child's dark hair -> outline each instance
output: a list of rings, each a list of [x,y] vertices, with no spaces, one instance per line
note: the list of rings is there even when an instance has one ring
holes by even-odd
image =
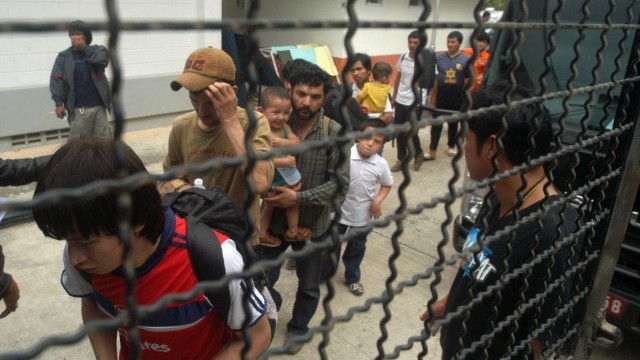
[[[386,128],[387,124],[383,121],[378,118],[373,118],[369,119],[364,122],[363,123],[360,128],[360,131],[365,131],[365,129],[369,128],[373,128],[377,129],[382,128]],[[385,136],[384,142],[388,141],[387,140],[387,136]]]
[[[44,170],[36,186],[34,196],[56,189],[75,189],[99,180],[115,179],[122,175],[128,175],[147,171],[139,157],[125,143],[92,138],[72,139],[54,153]],[[118,235],[119,219],[117,215],[118,209],[118,193],[109,192],[90,199],[71,201],[63,201],[47,207],[38,206],[33,209],[34,218],[38,226],[45,236],[60,240],[73,236],[79,236],[84,239],[104,234],[109,235]],[[132,227],[143,225],[138,235],[155,244],[163,230],[164,222],[164,211],[160,196],[154,183],[147,183],[129,191],[131,198],[131,214],[129,219]],[[123,163],[119,163],[116,157],[116,150],[123,154]]]
[[[553,133],[550,113],[539,104],[525,104],[512,107],[505,115],[507,126],[507,131],[501,139],[504,146],[503,152],[509,161],[516,166],[524,163],[528,156],[533,159],[548,154],[552,148]],[[491,135],[497,135],[502,127],[502,117],[505,111],[490,111],[480,116],[471,118],[468,122],[469,129],[476,135],[478,151]],[[495,105],[504,104],[504,97],[511,85],[506,81],[502,81],[479,90],[473,97],[472,109],[486,108]],[[530,90],[521,86],[517,86],[510,96],[512,101],[525,99],[534,96]],[[535,145],[531,145],[530,137],[531,137]]]
[[[377,62],[373,67],[372,73],[373,75],[374,80],[378,81],[384,77],[390,77],[393,71],[391,65],[385,62]]]
[[[367,120],[361,125],[360,130],[363,131],[367,128],[369,127],[378,128],[386,128],[387,124],[378,118],[372,118],[368,120]]]
[[[275,98],[280,99],[286,100],[290,100],[290,96],[288,92],[283,88],[278,86],[274,86],[272,87],[268,87],[262,91],[259,104],[264,110],[269,107],[271,99]]]

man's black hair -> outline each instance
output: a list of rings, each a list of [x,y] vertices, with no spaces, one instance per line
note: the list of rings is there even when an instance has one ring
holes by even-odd
[[[462,43],[464,37],[463,36],[461,32],[457,31],[452,31],[447,35],[447,39],[455,38],[458,39],[459,43]]]
[[[482,15],[482,17],[486,17],[486,16],[490,17],[491,16],[491,12],[489,11],[484,11]]]
[[[56,189],[75,189],[99,180],[119,178],[119,174],[128,175],[147,171],[140,159],[129,146],[120,142],[90,138],[72,139],[53,154],[36,186],[34,196]],[[34,218],[38,226],[45,236],[60,240],[78,236],[86,240],[89,236],[108,235],[118,235],[119,219],[117,215],[118,209],[118,193],[110,192],[87,200],[63,201],[47,207],[38,206],[33,209]],[[164,222],[164,212],[160,196],[154,183],[147,183],[129,191],[131,198],[131,211],[129,220],[132,227],[143,225],[138,235],[155,244],[163,230]],[[123,156],[123,163],[119,164],[116,156],[116,145]]]
[[[503,152],[509,161],[515,166],[523,164],[529,156],[532,159],[548,154],[552,148],[553,133],[550,113],[539,104],[516,105],[508,111],[505,116],[508,128],[501,140],[504,146]],[[497,135],[502,127],[502,117],[505,111],[490,111],[485,114],[473,118],[468,121],[469,129],[476,135],[478,151],[491,135]],[[485,108],[494,105],[504,104],[504,98],[511,85],[506,81],[502,81],[481,89],[473,95],[472,109]],[[517,85],[511,96],[511,100],[514,101],[528,98],[534,96],[531,90]]]
[[[419,39],[421,44],[425,45],[426,43],[426,36],[423,31],[415,30],[408,35],[408,39],[415,38]]]
[[[478,42],[485,41],[488,45],[490,42],[490,35],[483,31],[477,35],[476,39]]]
[[[354,64],[359,61],[361,62],[363,66],[366,70],[371,71],[372,67],[372,62],[370,56],[364,53],[355,53],[353,56],[353,62]]]
[[[290,82],[292,77],[300,73],[307,71],[311,63],[305,60],[301,59],[293,59],[285,64],[282,70],[282,78]]]
[[[273,87],[268,87],[262,91],[260,98],[259,104],[264,110],[268,107],[272,98],[277,98],[287,100],[291,99],[288,91],[282,87],[276,86],[271,86]]]
[[[325,97],[327,95],[332,84],[330,76],[322,69],[318,66],[304,60],[300,60],[305,62],[309,65],[305,67],[305,71],[295,73],[288,79],[291,85],[292,90],[298,84],[303,84],[314,87],[322,85],[323,87],[323,93]]]

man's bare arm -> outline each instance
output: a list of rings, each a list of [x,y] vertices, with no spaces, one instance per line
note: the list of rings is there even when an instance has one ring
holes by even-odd
[[[116,334],[117,334],[115,329],[110,329],[106,330],[95,330],[89,333],[89,337],[96,359],[103,360],[117,359]],[[85,324],[91,320],[104,319],[108,317],[100,310],[94,298],[90,296],[82,297],[82,304],[81,308],[83,321]]]
[[[266,314],[255,324],[247,330],[249,336],[251,340],[251,347],[247,355],[247,359],[256,359],[269,348],[271,340],[271,329]],[[245,343],[241,332],[233,334],[235,335],[235,339],[219,352],[214,359],[219,360],[241,360],[241,353]]]

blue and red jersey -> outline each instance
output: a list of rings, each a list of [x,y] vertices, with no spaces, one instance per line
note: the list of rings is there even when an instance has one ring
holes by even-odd
[[[142,359],[210,359],[232,340],[233,334],[228,324],[239,329],[245,316],[242,307],[242,295],[247,288],[242,281],[232,281],[229,285],[232,300],[227,323],[220,318],[217,312],[200,292],[196,297],[183,302],[172,302],[164,305],[162,309],[146,317],[141,318],[138,325]],[[136,302],[140,305],[152,305],[162,297],[170,293],[185,293],[190,291],[198,282],[190,261],[186,240],[186,221],[168,210],[163,234],[155,251],[142,266],[136,269]],[[92,293],[100,309],[113,318],[126,308],[126,281],[122,267],[105,275],[91,274],[91,291],[87,293],[87,283],[73,267],[69,268],[70,263],[65,248],[65,272],[63,276],[63,286],[72,296],[86,296]],[[243,265],[241,256],[235,249],[234,243],[224,235],[213,230],[221,243],[226,272],[241,271]],[[121,345],[120,358],[125,359],[130,358],[132,344],[128,340],[127,325],[118,329]],[[264,299],[254,291],[255,302],[250,315],[254,324],[265,312]]]

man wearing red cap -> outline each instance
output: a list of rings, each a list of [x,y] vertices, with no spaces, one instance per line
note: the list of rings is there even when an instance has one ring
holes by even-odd
[[[69,28],[69,35],[72,45],[58,54],[53,66],[50,81],[50,90],[55,106],[56,117],[69,121],[69,139],[81,137],[93,137],[108,139],[112,138],[107,113],[111,107],[111,98],[109,82],[105,75],[105,68],[109,65],[110,55],[107,49],[101,45],[91,45],[92,39],[92,33],[90,27],[83,21],[77,20],[70,23]]]
[[[204,162],[215,157],[231,158],[239,156],[246,156],[245,135],[250,122],[249,113],[237,105],[237,88],[234,84],[236,68],[231,58],[224,51],[210,47],[198,49],[189,55],[182,74],[171,83],[171,88],[176,91],[183,87],[187,88],[194,110],[175,119],[169,138],[168,151],[162,167],[166,171],[178,165]],[[205,187],[221,186],[240,208],[244,207],[249,191],[245,184],[245,165],[234,167],[226,167],[213,170],[205,174],[188,174],[180,178],[160,184],[161,193],[172,191],[180,191],[190,187],[198,177],[203,178]],[[257,122],[250,144],[255,152],[266,152],[271,150],[271,133],[269,125],[264,115],[254,111],[253,115]],[[272,181],[274,169],[272,160],[258,160],[249,175],[256,194],[264,193]],[[259,217],[259,200],[256,196],[251,206],[252,221],[257,224]],[[255,245],[259,241],[255,230],[250,240]]]

